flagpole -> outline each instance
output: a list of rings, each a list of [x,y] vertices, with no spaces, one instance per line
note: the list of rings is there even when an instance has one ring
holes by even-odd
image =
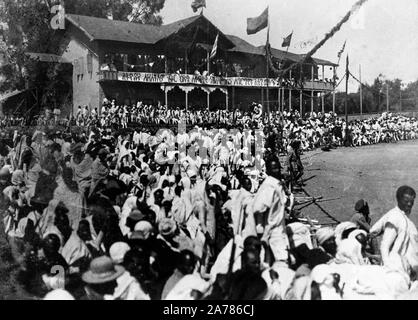
[[[346,146],[348,146],[349,139],[348,138],[348,89],[349,71],[349,58],[347,54],[346,63],[346,86],[344,102],[345,104],[345,112],[346,126],[346,130],[345,128],[346,133],[345,134]]]
[[[267,85],[266,89],[267,101],[267,105],[268,119],[268,123],[270,126],[270,110],[269,91],[269,49],[269,37],[270,25],[269,16],[268,18],[268,28],[267,32],[266,51],[266,73],[267,81],[266,79]]]
[[[363,95],[362,91],[361,74],[361,65],[359,65],[359,72],[360,88],[359,92],[360,94],[360,111],[361,119],[363,119]]]

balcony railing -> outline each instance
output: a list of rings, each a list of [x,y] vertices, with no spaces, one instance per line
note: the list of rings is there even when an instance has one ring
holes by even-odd
[[[271,88],[279,88],[283,87],[288,88],[292,86],[281,84],[276,78],[255,78],[233,77],[227,77],[207,76],[184,74],[144,73],[138,72],[102,71],[99,74],[99,81],[117,81],[134,82],[149,83],[173,85],[201,85],[208,86],[237,87],[260,88],[266,88],[267,86]],[[304,90],[326,91],[332,91],[334,88],[334,84],[330,82],[318,81],[305,81],[303,87]]]

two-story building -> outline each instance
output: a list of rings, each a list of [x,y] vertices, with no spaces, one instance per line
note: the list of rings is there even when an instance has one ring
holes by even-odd
[[[62,57],[73,64],[72,86],[73,112],[80,106],[87,106],[100,109],[103,98],[114,99],[120,104],[130,104],[139,101],[155,104],[159,103],[175,107],[198,108],[247,108],[253,101],[265,105],[269,100],[270,110],[297,108],[304,112],[314,110],[319,111],[324,108],[324,94],[332,94],[335,89],[335,69],[337,65],[328,61],[314,58],[306,59],[304,56],[272,48],[271,53],[274,66],[267,74],[265,46],[256,47],[236,36],[226,35],[209,21],[204,15],[198,15],[166,25],[158,26],[148,25],[77,15],[67,15],[65,35],[62,41]],[[219,35],[217,55],[214,59],[208,58],[218,33]],[[288,69],[280,78],[272,69]],[[325,70],[330,75],[326,79]]]

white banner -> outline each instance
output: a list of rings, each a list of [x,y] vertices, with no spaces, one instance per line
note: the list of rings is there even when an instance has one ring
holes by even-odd
[[[117,72],[117,78],[119,81],[140,82],[148,83],[169,84],[187,84],[219,86],[229,86],[252,87],[267,87],[267,78],[253,78],[231,77],[227,78],[219,77],[215,77],[181,74],[162,74],[152,73],[130,72]],[[269,79],[268,87],[279,87],[279,82],[275,79]],[[104,81],[107,78],[104,71],[103,76]]]

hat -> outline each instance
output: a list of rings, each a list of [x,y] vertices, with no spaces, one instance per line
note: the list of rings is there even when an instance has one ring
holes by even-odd
[[[123,261],[125,254],[131,249],[129,245],[127,243],[123,242],[117,242],[113,244],[112,245],[109,250],[109,254],[111,258],[115,264],[121,264]]]
[[[137,209],[132,209],[129,215],[129,217],[130,219],[136,221],[141,221],[145,219],[146,217],[141,211]]]
[[[359,211],[358,212],[365,208],[367,206],[367,202],[365,200],[361,199],[362,200],[358,200],[355,205],[355,211]]]
[[[4,177],[4,176],[8,177],[10,175],[10,171],[9,168],[5,167],[4,167],[0,169],[0,177]]]
[[[162,219],[158,226],[159,230],[159,233],[164,236],[167,236],[174,235],[175,231],[177,230],[177,226],[175,221],[171,219],[167,218],[163,218],[165,219]]]
[[[90,264],[89,270],[82,275],[82,279],[85,283],[90,284],[101,284],[113,281],[122,275],[126,271],[122,266],[116,265],[113,263],[112,259],[106,256],[102,256],[92,260]]]
[[[135,226],[134,231],[131,236],[130,238],[134,240],[136,239],[139,240],[145,240],[149,238],[153,230],[153,227],[150,222],[146,221],[139,221]]]
[[[68,300],[66,301],[75,300],[73,296],[68,292],[66,290],[60,289],[56,289],[52,291],[48,293],[47,293],[43,300],[59,300],[63,301]]]
[[[319,244],[321,245],[326,241],[336,235],[332,227],[325,227],[320,229],[316,232],[316,237],[318,241]]]

